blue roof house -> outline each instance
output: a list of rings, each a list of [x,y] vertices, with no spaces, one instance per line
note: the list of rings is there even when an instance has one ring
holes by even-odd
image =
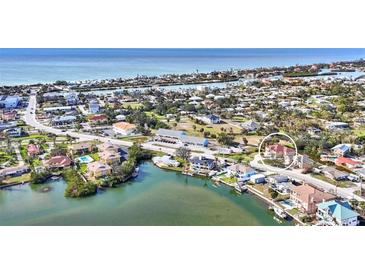
[[[6,96],[6,97],[1,99],[1,105],[3,105],[3,107],[7,109],[16,108],[19,104],[20,101],[20,97],[18,96]]]
[[[316,215],[319,220],[325,222],[329,224],[333,224],[343,226],[354,226],[358,225],[358,218],[359,214],[353,210],[348,202],[342,202],[334,200],[330,200],[332,201],[323,202],[317,205],[317,211]]]
[[[333,153],[337,156],[343,156],[347,155],[350,151],[351,147],[351,145],[347,144],[339,144],[337,145],[332,148],[331,149]]]

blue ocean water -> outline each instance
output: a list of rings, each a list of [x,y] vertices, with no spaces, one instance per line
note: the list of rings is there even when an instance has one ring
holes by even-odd
[[[365,57],[365,49],[0,49],[0,85],[10,85],[52,82],[58,80],[66,80],[70,81],[92,79],[105,79],[119,77],[134,77],[138,75],[160,75],[168,73],[189,73],[198,70],[204,72],[215,70],[277,66],[286,66],[298,64],[306,64],[347,60],[356,60]]]

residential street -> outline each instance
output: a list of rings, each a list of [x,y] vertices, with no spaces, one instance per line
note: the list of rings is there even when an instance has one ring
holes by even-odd
[[[333,185],[324,181],[315,178],[308,174],[303,174],[295,171],[272,167],[268,168],[267,166],[260,164],[258,155],[256,155],[253,161],[250,162],[250,165],[254,168],[265,171],[271,171],[276,172],[279,174],[287,176],[297,180],[301,180],[307,182],[324,190],[329,192],[336,193],[340,196],[347,199],[355,198],[362,201],[365,201],[364,199],[352,193],[358,188],[340,188]]]

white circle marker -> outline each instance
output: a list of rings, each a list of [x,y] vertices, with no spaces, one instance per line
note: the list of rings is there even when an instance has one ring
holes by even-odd
[[[293,161],[286,167],[281,169],[286,170],[292,167],[295,163],[297,159],[298,153],[297,146],[293,138],[288,135],[284,133],[279,132],[273,133],[272,133],[266,136],[261,142],[259,146],[258,154],[259,156],[259,160],[263,166],[264,165],[266,168],[271,169],[275,167],[268,166],[269,165],[265,164],[263,159],[261,155],[261,148],[263,143],[267,140],[273,136],[277,135],[286,137],[294,144],[295,150],[295,156],[293,157]],[[281,168],[277,167],[274,168],[276,169],[280,169]]]

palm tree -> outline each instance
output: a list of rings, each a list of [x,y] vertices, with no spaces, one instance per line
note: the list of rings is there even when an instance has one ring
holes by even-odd
[[[66,136],[67,143],[73,144],[72,143],[73,139],[68,133]]]
[[[11,139],[8,133],[4,133],[6,143],[7,149],[7,153],[11,153],[12,149],[11,144]]]
[[[53,146],[55,147],[56,146],[56,142],[57,136],[56,135],[52,135]]]

